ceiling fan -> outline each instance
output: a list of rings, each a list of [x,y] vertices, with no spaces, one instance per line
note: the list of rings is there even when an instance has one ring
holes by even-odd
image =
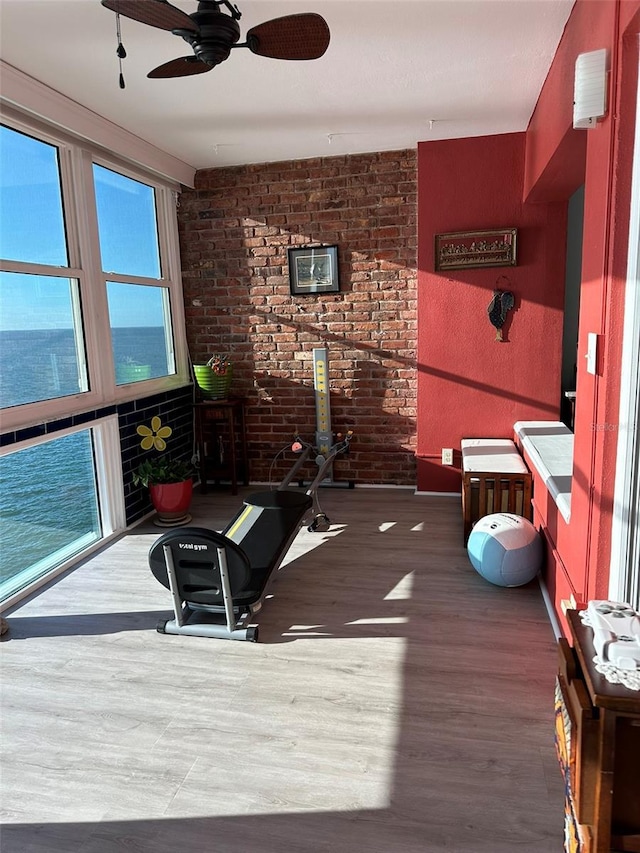
[[[250,29],[247,33],[245,42],[239,44],[241,11],[228,0],[199,0],[197,12],[187,14],[165,0],[100,0],[103,6],[123,16],[145,24],[169,31],[183,38],[193,48],[193,54],[172,60],[153,69],[147,76],[151,78],[167,78],[187,76],[207,72],[228,58],[233,47],[245,47],[257,55],[284,60],[309,60],[321,57],[328,47],[330,36],[328,25],[320,15],[313,13],[294,14],[267,21]],[[225,6],[228,12],[222,12],[220,6]]]

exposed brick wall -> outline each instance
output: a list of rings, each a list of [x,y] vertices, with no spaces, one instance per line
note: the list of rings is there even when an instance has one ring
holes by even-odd
[[[332,428],[337,432],[352,427],[355,432],[351,453],[336,464],[335,479],[353,479],[356,483],[415,484],[416,384],[417,177],[415,151],[409,150],[203,170],[197,172],[195,190],[185,189],[180,198],[179,220],[188,341],[193,362],[200,363],[217,351],[229,351],[234,361],[233,393],[247,397],[251,480],[267,480],[274,453],[290,441],[295,428],[312,441],[315,429],[312,348],[328,346]],[[291,296],[289,287],[287,247],[321,243],[339,246],[340,294]]]

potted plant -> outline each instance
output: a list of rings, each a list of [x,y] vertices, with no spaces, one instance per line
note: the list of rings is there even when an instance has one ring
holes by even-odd
[[[218,353],[213,355],[205,364],[193,364],[194,374],[202,396],[208,399],[224,399],[228,398],[232,377],[232,363],[227,355]]]
[[[126,384],[151,378],[151,366],[148,364],[143,364],[137,361],[130,356],[126,356],[116,364],[116,380],[117,384]]]
[[[156,457],[143,459],[133,473],[133,485],[147,487],[157,516],[153,522],[159,526],[179,526],[187,523],[192,519],[188,512],[192,498],[194,469],[190,462],[177,458],[163,452],[166,448],[166,440],[172,433],[171,427],[161,425],[160,417],[153,417],[150,428],[143,425],[137,426],[137,433],[143,437],[141,444],[143,450],[155,449],[161,453]]]

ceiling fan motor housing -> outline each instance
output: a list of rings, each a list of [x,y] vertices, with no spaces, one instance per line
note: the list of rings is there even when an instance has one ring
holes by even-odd
[[[187,30],[175,29],[173,33],[180,36],[191,45],[197,58],[210,66],[218,65],[229,57],[232,48],[240,39],[240,29],[238,23],[230,16],[218,11],[208,10],[194,12],[189,16],[199,28],[197,33]]]

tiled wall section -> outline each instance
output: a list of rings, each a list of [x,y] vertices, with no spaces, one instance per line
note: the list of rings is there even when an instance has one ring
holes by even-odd
[[[193,454],[193,428],[192,387],[187,387],[179,390],[160,394],[121,405],[118,410],[127,521],[131,523],[139,519],[152,509],[147,489],[143,487],[134,487],[132,483],[132,472],[144,458],[157,455],[157,450],[143,451],[140,446],[141,439],[136,430],[138,425],[145,425],[150,427],[152,418],[157,415],[163,424],[172,428],[173,432],[167,441],[167,451],[172,457],[190,460]]]
[[[96,410],[92,410],[61,419],[39,424],[20,430],[7,432],[0,435],[0,446],[8,446],[35,438],[56,433],[71,427],[90,423],[99,418],[107,417],[116,413],[118,409],[116,404]]]
[[[106,407],[21,430],[2,434],[0,441],[4,447],[36,437],[50,435],[73,426],[85,424],[89,426],[96,420],[118,413],[127,523],[133,523],[152,510],[147,488],[133,487],[132,472],[141,460],[156,451],[144,452],[140,446],[140,437],[136,431],[138,424],[150,426],[152,417],[158,415],[163,424],[171,427],[174,433],[168,440],[167,451],[174,457],[190,460],[193,454],[193,412],[192,408],[193,393],[191,386],[184,388],[121,404]]]

